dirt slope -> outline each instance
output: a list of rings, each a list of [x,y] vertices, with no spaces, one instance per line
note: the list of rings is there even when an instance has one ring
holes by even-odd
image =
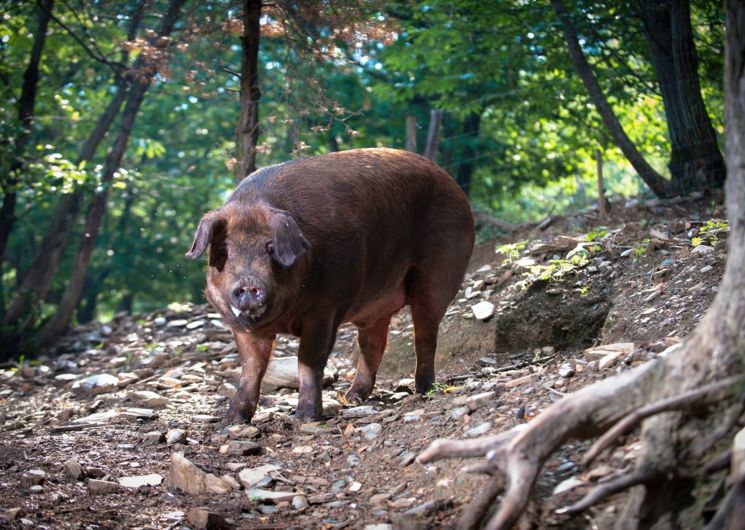
[[[394,318],[389,347],[373,398],[362,407],[345,406],[341,397],[351,378],[356,336],[351,328],[342,329],[330,362],[329,383],[324,395],[327,422],[300,425],[291,414],[298,395],[291,389],[267,389],[252,427],[224,427],[220,422],[239,364],[229,332],[207,306],[176,306],[153,315],[120,316],[106,325],[95,324],[77,329],[58,347],[64,354],[0,371],[0,528],[189,528],[225,526],[243,528],[385,528],[438,528],[455,524],[459,510],[484,479],[460,472],[461,462],[421,466],[413,458],[437,437],[466,437],[496,432],[528,420],[566,393],[673,349],[692,330],[712,300],[724,269],[726,227],[707,221],[719,213],[699,203],[683,218],[675,207],[621,209],[604,229],[592,229],[592,213],[576,220],[560,219],[547,230],[522,231],[510,242],[533,241],[503,249],[504,253],[476,263],[442,325],[438,359],[438,388],[427,397],[412,395],[412,325],[406,311]],[[576,463],[583,445],[569,445],[546,467],[523,527],[587,527],[587,521],[612,516],[612,502],[572,521],[553,514],[553,509],[580,497],[587,483],[600,480],[622,464],[635,449],[631,442],[607,455],[593,470],[580,469]],[[291,367],[297,341],[283,337],[277,344],[278,364]],[[494,306],[494,316],[475,319],[472,307],[478,304],[488,313]],[[654,215],[654,224],[637,221]]]

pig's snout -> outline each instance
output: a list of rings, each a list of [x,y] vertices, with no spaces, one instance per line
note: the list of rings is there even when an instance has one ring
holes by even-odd
[[[249,311],[253,313],[265,308],[266,299],[267,297],[265,288],[259,281],[252,277],[248,277],[235,283],[231,291],[231,305],[234,313],[236,313],[236,308],[240,312]]]

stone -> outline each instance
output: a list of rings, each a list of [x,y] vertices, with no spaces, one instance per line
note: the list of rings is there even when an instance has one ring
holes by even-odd
[[[485,434],[490,430],[492,426],[492,422],[484,422],[470,429],[465,432],[465,436],[472,437],[479,436]]]
[[[156,327],[162,327],[166,325],[167,321],[164,317],[156,317],[153,321]]]
[[[307,509],[309,506],[309,504],[306,497],[302,495],[296,495],[292,500],[292,508],[298,511]]]
[[[195,414],[191,417],[193,421],[200,423],[215,423],[220,421],[221,417],[217,416],[201,414]]]
[[[22,477],[22,484],[26,486],[30,486],[42,484],[46,478],[46,474],[43,470],[37,469],[31,469],[25,473]]]
[[[246,495],[249,501],[259,502],[260,503],[264,502],[274,504],[284,501],[291,501],[298,493],[293,492],[274,491],[255,488],[246,490]]]
[[[64,463],[64,467],[65,471],[68,476],[72,481],[76,481],[80,479],[83,475],[83,470],[81,466],[77,460],[73,456]]]
[[[187,330],[193,330],[201,327],[205,325],[206,321],[201,319],[199,320],[195,320],[189,323],[185,326]]]
[[[87,484],[88,486],[88,490],[90,494],[106,494],[113,493],[121,491],[121,487],[118,483],[109,481],[93,479],[89,479]]]
[[[370,423],[370,424],[354,429],[363,436],[367,441],[371,441],[375,439],[382,431],[383,427],[380,423]]]
[[[401,467],[404,467],[414,462],[415,458],[416,460],[417,453],[413,451],[405,451],[398,456],[398,462]]]
[[[303,424],[299,427],[299,431],[306,434],[317,434],[325,432],[329,432],[328,425],[322,422],[311,422]]]
[[[72,391],[79,394],[83,393],[91,395],[96,395],[113,392],[118,389],[119,379],[115,376],[106,373],[102,374],[97,374],[89,376],[74,382],[71,388]]]
[[[171,429],[166,433],[165,437],[167,445],[172,445],[180,443],[186,443],[186,430],[175,428],[177,429]]]
[[[241,470],[238,475],[238,479],[245,489],[251,489],[268,477],[269,477],[272,472],[280,471],[281,467],[274,464],[267,464],[252,468],[246,468]]]
[[[129,399],[135,403],[144,407],[155,409],[165,407],[169,402],[168,398],[152,391],[133,391],[128,394]]]
[[[220,530],[229,528],[229,525],[223,516],[206,508],[200,507],[192,507],[187,514],[187,521],[193,530]]]
[[[366,405],[358,406],[342,410],[340,414],[343,418],[347,419],[352,418],[361,418],[369,415],[373,415],[379,412],[372,406]]]
[[[185,327],[188,323],[188,320],[184,319],[176,319],[167,323],[167,328]]]
[[[34,485],[29,488],[30,493],[39,494],[43,492],[43,487],[40,485]]]
[[[491,302],[483,301],[471,306],[471,310],[475,318],[479,320],[484,321],[490,319],[495,313],[495,306]]]
[[[171,463],[166,481],[166,485],[171,488],[175,488],[192,495],[201,494],[206,492],[221,493],[226,493],[232,489],[231,485],[225,482],[221,479],[213,474],[209,474],[200,469],[194,464],[185,458],[184,454],[176,452],[171,456]]]
[[[166,438],[164,433],[160,431],[150,431],[142,434],[142,439],[149,443],[155,444],[165,442]]]
[[[121,411],[121,416],[137,419],[154,419],[158,417],[157,411],[151,409],[143,408],[127,408]]]
[[[255,456],[263,453],[263,449],[261,446],[254,442],[238,440],[234,440],[220,447],[219,453],[235,456]]]
[[[713,247],[706,245],[701,244],[693,248],[692,253],[694,254],[701,255],[705,255],[710,253],[714,251],[714,247]]]
[[[291,453],[300,455],[305,454],[309,454],[313,453],[313,447],[311,446],[296,446],[292,449]]]
[[[702,267],[699,272],[703,274],[706,274],[712,271],[713,270],[713,266],[709,265],[705,265],[707,266]]]
[[[470,412],[470,410],[467,406],[463,406],[461,407],[457,407],[450,410],[448,414],[453,419],[459,419],[464,416]]]
[[[159,486],[163,480],[162,476],[158,474],[150,474],[148,475],[122,477],[118,479],[119,484],[125,488],[136,489],[142,486]]]
[[[563,481],[556,486],[553,491],[553,495],[558,495],[585,484],[585,482],[577,477],[572,477]]]
[[[575,375],[575,368],[572,364],[568,363],[563,363],[559,368],[558,372],[560,377],[569,378]]]
[[[258,437],[260,433],[259,429],[257,427],[250,425],[233,425],[227,429],[227,434],[229,438],[234,439],[252,439]]]
[[[295,356],[287,356],[285,357],[273,357],[268,365],[266,373],[262,381],[262,392],[266,393],[281,388],[299,389],[298,368],[298,358]],[[324,370],[324,385],[331,384],[337,379],[338,375],[332,366],[327,366]]]

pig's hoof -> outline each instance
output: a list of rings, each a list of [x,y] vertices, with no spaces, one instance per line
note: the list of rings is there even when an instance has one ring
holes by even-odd
[[[231,406],[226,413],[224,417],[224,423],[228,425],[233,424],[246,424],[250,423],[252,418],[252,414],[246,412]]]
[[[354,403],[361,404],[365,402],[368,398],[371,392],[370,390],[362,389],[357,389],[352,386],[345,394],[345,399],[350,403]]]
[[[296,419],[306,421],[315,421],[323,419],[322,416],[321,411],[316,409],[312,407],[308,407],[298,406],[295,415]]]
[[[423,395],[427,394],[434,386],[434,378],[430,379],[422,380],[416,380],[415,384],[415,388],[417,393]]]

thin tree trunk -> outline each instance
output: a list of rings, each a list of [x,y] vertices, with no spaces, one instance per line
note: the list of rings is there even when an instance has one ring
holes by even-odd
[[[430,120],[427,139],[425,147],[424,156],[429,159],[435,161],[439,147],[440,132],[442,121],[443,111],[439,109],[433,109],[430,113]]]
[[[638,2],[650,51],[651,60],[663,99],[666,119],[672,148],[669,165],[672,178],[683,193],[707,189],[723,188],[725,175],[724,160],[718,146],[715,132],[701,95],[696,51],[692,33],[689,0],[646,0]]]
[[[405,149],[410,152],[417,153],[416,116],[410,115],[406,116],[405,125]]]
[[[24,278],[3,320],[5,324],[17,321],[25,315],[36,301],[42,301],[46,297],[68,243],[75,220],[78,215],[83,194],[82,190],[76,189],[71,194],[63,195],[56,207],[41,244],[40,250]],[[122,75],[117,77],[114,85],[116,92],[79,151],[76,164],[90,161],[119,113],[128,91],[129,85],[125,77]],[[138,28],[143,18],[147,0],[140,0],[133,10],[127,36],[129,42],[135,41]],[[121,62],[127,64],[129,53],[123,49]],[[15,326],[17,334],[25,330]]]
[[[481,116],[481,112],[471,112],[466,116],[463,127],[463,148],[459,151],[463,161],[458,165],[456,176],[457,183],[468,196],[471,186],[471,180],[475,165],[476,150],[474,144],[479,135]]]
[[[111,150],[106,158],[102,177],[103,191],[94,196],[87,210],[83,232],[73,264],[73,270],[62,298],[53,317],[42,327],[37,339],[40,344],[47,345],[65,331],[69,325],[73,312],[79,301],[86,273],[95,244],[97,234],[104,214],[113,176],[120,167],[137,114],[147,91],[156,72],[155,65],[148,64],[148,58],[140,55],[132,68],[141,71],[141,75],[136,77],[128,96],[123,113],[119,132]],[[161,49],[166,47],[180,12],[186,0],[171,0],[168,11],[164,17],[156,37],[151,41],[151,45]]]
[[[667,182],[656,170],[650,166],[627,135],[624,130],[604,95],[580,46],[576,30],[566,9],[561,0],[550,0],[553,8],[562,23],[570,57],[575,70],[582,80],[591,100],[598,111],[609,134],[642,179],[657,197],[667,197],[675,194],[668,189]]]
[[[262,0],[244,0],[243,7],[244,30],[241,40],[243,49],[241,67],[240,94],[240,118],[237,137],[237,158],[235,180],[237,184],[256,169],[256,152],[259,136],[259,102],[261,95],[258,73],[258,57],[260,41],[260,21],[262,4]]]
[[[18,130],[13,147],[14,157],[8,169],[8,173],[2,176],[3,201],[0,207],[0,263],[2,263],[10,234],[16,219],[15,214],[17,199],[17,192],[15,188],[18,182],[17,174],[25,168],[24,155],[31,137],[39,74],[39,67],[46,39],[46,35],[54,0],[41,0],[38,9],[38,21],[34,36],[34,41],[28,64],[23,77],[23,82],[18,107]]]

